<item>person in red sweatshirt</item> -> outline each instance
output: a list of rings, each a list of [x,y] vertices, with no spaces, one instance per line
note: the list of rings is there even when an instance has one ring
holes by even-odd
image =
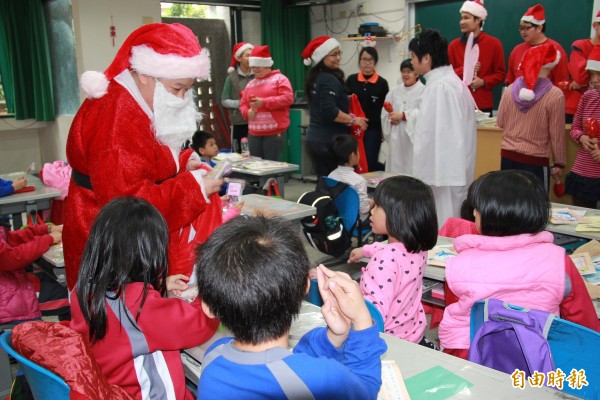
[[[294,98],[290,80],[277,70],[272,70],[273,63],[268,46],[254,46],[250,58],[250,65],[255,77],[245,88],[240,105],[240,110],[244,119],[248,120],[250,154],[265,159],[279,161],[280,154],[283,144],[283,134],[290,125],[289,114],[289,108]]]

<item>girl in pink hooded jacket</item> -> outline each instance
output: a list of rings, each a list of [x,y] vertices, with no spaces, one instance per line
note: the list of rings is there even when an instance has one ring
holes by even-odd
[[[447,261],[445,272],[447,285],[458,301],[447,305],[438,332],[443,351],[466,359],[469,347],[469,324],[472,305],[479,299],[494,298],[520,306],[555,313],[563,318],[600,332],[600,325],[595,310],[580,274],[563,248],[553,244],[553,235],[545,230],[549,217],[549,202],[547,193],[537,177],[526,171],[506,170],[491,172],[477,179],[469,190],[467,201],[473,206],[476,225],[481,235],[464,235],[455,239],[454,246],[459,255]]]

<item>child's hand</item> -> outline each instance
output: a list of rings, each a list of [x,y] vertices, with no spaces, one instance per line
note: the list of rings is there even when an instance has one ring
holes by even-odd
[[[239,201],[239,202],[234,204],[234,206],[238,208],[240,211],[240,213],[243,208],[245,204],[245,202],[243,201]]]
[[[249,109],[247,113],[248,119],[249,120],[254,120],[256,117],[256,111],[253,109]]]
[[[220,191],[221,187],[224,183],[224,179],[213,179],[206,177],[205,176],[203,180],[204,182],[204,186],[206,193],[207,196]]]
[[[252,108],[252,109],[256,110],[262,107],[263,105],[263,99],[255,96],[252,96],[250,100],[250,105]]]
[[[327,335],[332,344],[336,347],[341,347],[347,338],[348,336],[351,324],[351,320],[342,313],[337,299],[327,287],[327,277],[320,268],[323,265],[319,265],[316,269],[319,290],[324,304],[321,308],[322,314],[327,324],[328,328]]]
[[[317,274],[318,269],[316,267],[314,268],[310,268],[309,271],[308,275],[309,279],[318,279],[318,272]]]
[[[187,283],[189,277],[185,275],[181,274],[176,274],[174,275],[167,276],[166,281],[166,285],[168,297],[180,297],[182,291],[186,290],[188,286]]]
[[[348,274],[339,272],[332,271],[324,266],[319,264],[318,268],[318,281],[320,293],[325,303],[322,311],[325,318],[332,333],[339,337],[343,334],[345,328],[349,329],[350,326],[347,320],[352,321],[355,330],[363,330],[372,326],[373,322],[357,282],[351,279]]]
[[[28,181],[27,180],[25,177],[22,177],[15,179],[12,184],[14,191],[17,191],[22,189],[27,186]]]
[[[60,225],[49,225],[49,233],[57,232],[62,233],[63,229],[63,225],[62,224]]]
[[[61,242],[62,238],[62,233],[57,231],[53,231],[49,233],[52,236],[53,240],[53,244],[56,244]]]
[[[358,248],[356,248],[352,250],[349,256],[349,258],[347,262],[350,263],[358,262],[360,259],[364,257],[362,247]]]
[[[591,152],[596,149],[597,149],[597,139],[593,138],[595,139],[590,138],[587,134],[582,134],[584,135],[580,136],[579,141],[585,151],[590,152]]]
[[[595,162],[600,163],[600,149],[597,148],[590,152],[590,155]]]
[[[221,196],[221,201],[225,203],[228,203],[230,198],[230,196],[228,195],[225,195]]]

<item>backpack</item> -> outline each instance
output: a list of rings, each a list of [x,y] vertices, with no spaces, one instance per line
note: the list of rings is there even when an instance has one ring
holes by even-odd
[[[312,216],[306,217],[300,221],[302,226],[304,235],[312,246],[323,253],[338,257],[344,254],[351,244],[351,239],[334,204],[335,198],[349,186],[342,182],[333,187],[329,187],[322,178],[319,178],[315,190],[302,194],[297,202],[303,204],[312,206],[316,208],[316,214]]]
[[[483,323],[476,332],[469,350],[468,360],[512,375],[516,368],[524,372],[528,378],[536,371],[545,374],[555,369],[547,339],[549,330],[555,315],[548,312],[524,308],[520,309],[515,309],[506,302],[494,299],[486,299],[484,305],[484,312]]]

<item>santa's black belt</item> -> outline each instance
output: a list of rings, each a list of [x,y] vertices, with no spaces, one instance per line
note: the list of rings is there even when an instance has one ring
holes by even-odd
[[[92,187],[91,181],[89,176],[81,173],[74,169],[72,169],[72,173],[71,176],[74,182],[79,186],[85,188],[89,190],[93,190]]]

